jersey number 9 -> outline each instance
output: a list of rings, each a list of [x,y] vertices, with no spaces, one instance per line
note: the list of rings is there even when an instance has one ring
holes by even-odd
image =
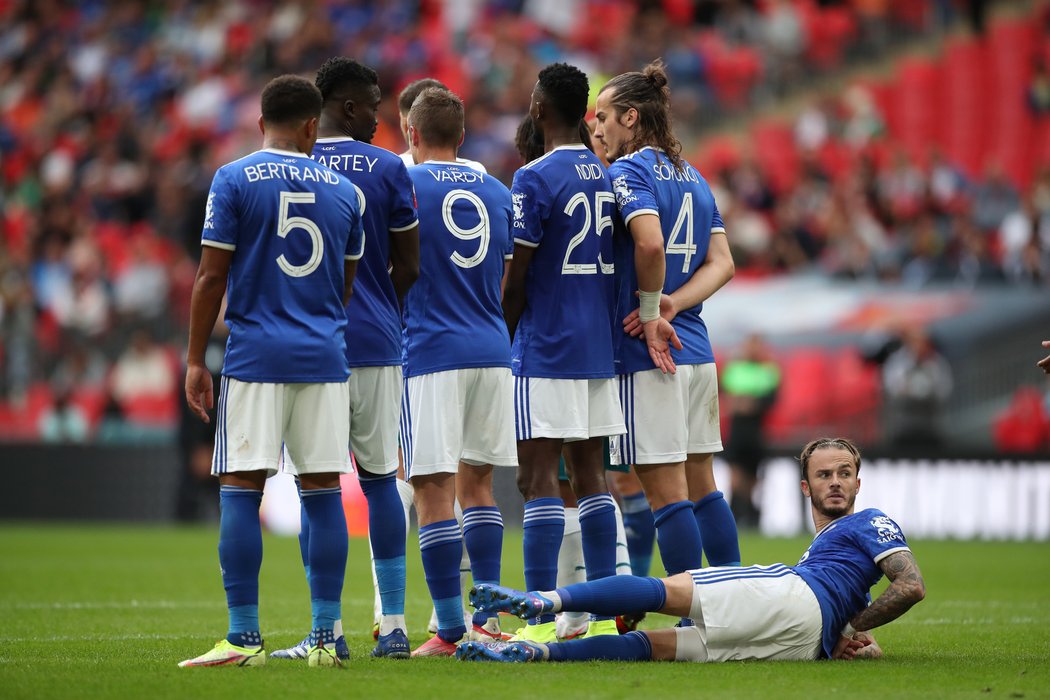
[[[468,258],[455,250],[449,258],[458,266],[465,269],[474,267],[480,264],[486,257],[491,236],[490,219],[487,209],[483,201],[475,194],[466,190],[456,189],[447,193],[442,204],[442,215],[443,221],[448,231],[457,238],[465,241],[478,240],[478,250]],[[465,229],[459,226],[453,218],[453,207],[459,200],[465,200],[476,208],[479,218],[479,222],[471,228]]]

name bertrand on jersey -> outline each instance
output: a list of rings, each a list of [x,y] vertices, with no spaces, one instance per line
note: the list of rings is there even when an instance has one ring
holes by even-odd
[[[293,180],[307,182],[322,182],[332,185],[338,185],[340,180],[339,175],[328,169],[303,164],[297,165],[290,163],[261,162],[253,165],[244,166],[243,171],[249,183],[270,180]]]

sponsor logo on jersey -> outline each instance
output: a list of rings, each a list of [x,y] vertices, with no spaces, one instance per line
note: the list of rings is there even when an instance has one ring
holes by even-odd
[[[886,516],[877,516],[871,520],[871,525],[876,528],[878,535],[877,541],[881,544],[901,539],[901,530]]]
[[[215,229],[213,218],[214,216],[214,203],[215,193],[210,191],[206,204],[204,227],[206,229]]]

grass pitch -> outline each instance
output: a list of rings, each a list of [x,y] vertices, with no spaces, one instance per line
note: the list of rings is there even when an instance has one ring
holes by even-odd
[[[927,581],[927,599],[898,621],[875,632],[887,656],[876,662],[799,662],[711,664],[634,664],[603,662],[568,664],[468,664],[449,659],[386,660],[369,658],[372,599],[367,542],[352,540],[344,600],[344,617],[352,658],[345,670],[310,669],[303,662],[272,660],[260,669],[179,669],[176,662],[208,650],[226,631],[225,606],[216,552],[217,529],[102,526],[0,525],[0,698],[207,697],[450,698],[733,697],[940,697],[1027,698],[1050,697],[1050,545],[1033,543],[915,542],[911,544]],[[295,538],[265,537],[260,613],[267,645],[271,650],[298,642],[309,625],[309,602]],[[425,641],[429,603],[418,554],[409,553],[408,615],[412,646]],[[746,535],[741,542],[745,563],[795,562],[808,543],[806,539],[771,540]],[[509,532],[505,546],[504,579],[511,584],[522,582],[520,533]],[[652,615],[643,626],[671,625],[672,619]]]

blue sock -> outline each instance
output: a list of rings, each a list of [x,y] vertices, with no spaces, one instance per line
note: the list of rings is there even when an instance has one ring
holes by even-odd
[[[665,506],[653,512],[661,558],[668,575],[673,575],[691,569],[698,569],[702,567],[702,543],[697,523],[693,516],[691,501],[685,500]]]
[[[463,543],[458,522],[454,518],[419,527],[419,544],[425,576],[438,618],[438,636],[448,642],[457,642],[465,633],[459,575],[459,564],[462,554]]]
[[[335,622],[341,618],[340,604],[346,567],[348,547],[347,527],[343,508],[340,487],[320,489],[303,490],[301,500],[311,525],[311,535],[309,543],[310,582],[313,636],[325,642],[335,642],[330,636]]]
[[[262,643],[258,614],[258,581],[262,558],[262,542],[259,512],[262,496],[261,491],[233,486],[220,486],[220,504],[221,510],[218,552],[229,612],[229,625],[227,640],[236,646],[257,646]]]
[[[544,497],[525,502],[523,528],[524,572],[525,585],[528,590],[552,590],[557,584],[557,562],[565,526],[564,503],[561,498]],[[554,614],[544,614],[530,620],[528,624],[537,624],[554,622]]]
[[[652,648],[647,636],[643,632],[633,631],[621,636],[606,635],[547,645],[549,661],[574,661],[597,660],[630,661],[644,661],[652,659]]]
[[[470,561],[473,584],[499,584],[500,577],[502,545],[504,526],[498,507],[473,507],[463,510],[463,539]],[[483,625],[493,614],[485,612],[475,612],[473,618],[475,624]]]
[[[656,531],[652,512],[644,491],[634,495],[623,497],[621,507],[626,534],[629,557],[633,575],[638,576],[649,576],[653,552],[653,544]]]
[[[295,485],[300,498],[300,516],[301,528],[298,538],[301,557],[307,582],[309,583],[310,574],[309,563],[309,537],[310,529],[308,516],[305,508],[302,504],[302,496],[301,485],[299,479],[295,477]]]
[[[597,581],[575,584],[555,590],[561,600],[561,611],[578,612],[587,611],[601,615],[612,616],[620,614],[633,614],[647,612],[656,612],[662,609],[666,602],[666,589],[661,580],[653,577],[611,576]]]
[[[725,500],[722,492],[717,490],[697,501],[693,507],[695,516],[703,541],[703,548],[710,566],[739,566],[741,562],[737,526],[729,505]]]
[[[615,505],[612,497],[608,492],[582,497],[578,502],[582,544],[587,581],[592,581],[616,575],[616,528]],[[592,613],[591,619],[595,621],[609,618]]]
[[[398,517],[402,512],[402,505],[396,483],[396,475],[374,476],[359,468],[358,475],[362,491],[368,503],[369,519],[369,535],[383,615],[404,615],[406,583],[406,531],[403,517]]]

